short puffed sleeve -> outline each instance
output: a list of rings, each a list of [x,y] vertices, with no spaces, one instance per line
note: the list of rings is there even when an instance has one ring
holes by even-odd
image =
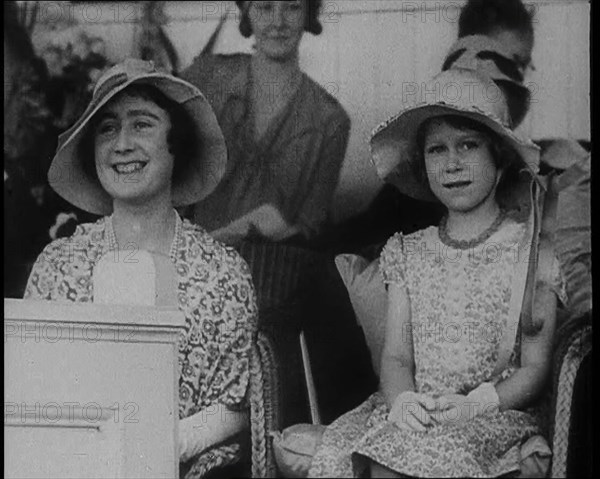
[[[406,286],[405,265],[405,256],[403,246],[403,237],[401,233],[397,233],[387,241],[387,242],[381,253],[380,266],[382,276],[385,284],[398,284],[402,286]]]
[[[567,291],[565,278],[560,266],[560,263],[555,253],[553,248],[545,248],[541,247],[539,253],[537,282],[538,286],[545,285],[555,293],[558,299],[563,305],[567,305]]]

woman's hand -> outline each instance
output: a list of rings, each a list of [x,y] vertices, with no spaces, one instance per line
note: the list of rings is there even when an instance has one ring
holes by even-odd
[[[196,452],[196,448],[195,447],[197,440],[194,429],[195,422],[193,417],[187,417],[179,421],[178,438],[178,443],[179,461],[183,463],[186,462],[194,456]]]
[[[236,411],[219,404],[214,404],[198,412],[179,421],[178,438],[179,461],[184,463],[210,448],[226,440],[249,427],[249,414],[246,410]]]
[[[233,221],[229,224],[221,228],[210,233],[214,238],[227,244],[236,244],[253,234],[275,241],[281,241],[294,235],[300,233],[300,227],[289,225],[276,207],[270,204],[265,204],[241,217]]]
[[[434,399],[430,396],[412,391],[404,391],[398,395],[392,407],[388,416],[388,420],[395,423],[401,429],[409,431],[414,431],[423,432],[429,427],[434,426],[434,421],[430,413],[435,410],[436,404]]]

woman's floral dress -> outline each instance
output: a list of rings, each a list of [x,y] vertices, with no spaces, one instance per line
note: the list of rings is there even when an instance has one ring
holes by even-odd
[[[184,418],[217,403],[236,409],[243,405],[249,379],[249,365],[251,346],[255,339],[257,315],[256,298],[248,266],[235,250],[216,241],[201,228],[177,216],[179,234],[173,240],[177,242],[175,264],[178,281],[178,306],[185,316],[185,328],[179,340],[179,417]],[[30,275],[24,298],[56,301],[93,302],[93,290],[92,277],[94,268],[102,256],[110,250],[109,235],[110,222],[103,218],[96,222],[79,225],[71,237],[58,239],[49,244],[39,256]]]
[[[410,300],[415,369],[415,386],[417,391],[435,396],[453,393],[465,394],[490,379],[498,358],[498,348],[508,317],[514,267],[519,257],[518,243],[526,232],[526,225],[507,218],[499,230],[484,243],[469,249],[459,249],[441,242],[437,227],[430,227],[404,237],[399,233],[390,238],[381,255],[381,268],[385,283],[406,284]],[[358,477],[364,474],[369,459],[403,475],[419,477],[493,477],[519,470],[521,443],[539,432],[535,413],[512,410],[479,416],[468,422],[452,422],[436,425],[424,432],[406,432],[387,420],[389,410],[381,393],[377,392],[357,408],[340,417],[328,427],[310,468],[309,477]],[[519,340],[508,367],[498,379],[508,377],[519,363]],[[559,285],[560,276],[556,261],[553,267],[553,276]]]

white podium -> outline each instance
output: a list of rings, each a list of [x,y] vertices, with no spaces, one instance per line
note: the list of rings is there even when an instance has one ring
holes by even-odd
[[[180,311],[169,308],[137,306],[47,302],[4,299],[4,306],[4,438],[5,478],[179,478],[176,436],[178,417],[178,394],[177,345],[184,318]]]

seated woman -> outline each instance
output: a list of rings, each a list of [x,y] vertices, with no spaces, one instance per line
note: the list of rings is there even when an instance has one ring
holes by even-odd
[[[234,243],[253,234],[277,241],[296,236],[302,239],[312,239],[320,233],[328,218],[331,201],[337,184],[347,145],[350,127],[349,117],[336,99],[303,72],[299,66],[299,47],[304,30],[318,35],[322,29],[317,17],[321,1],[313,0],[236,2],[241,10],[240,32],[246,37],[254,35],[256,42],[255,54],[213,55],[208,50],[201,53],[181,76],[205,92],[216,113],[228,145],[229,161],[225,177],[213,193],[196,205],[193,212],[194,221],[203,226],[219,239]]]
[[[35,264],[27,285],[25,298],[57,301],[94,302],[93,270],[104,254],[129,244],[170,258],[176,271],[178,308],[185,314],[186,327],[179,340],[179,442],[180,461],[184,462],[206,449],[229,440],[247,426],[247,415],[243,406],[249,378],[249,352],[255,337],[256,307],[254,290],[247,265],[234,250],[219,243],[201,228],[181,219],[173,207],[191,204],[201,199],[215,188],[224,171],[226,159],[225,143],[214,114],[200,91],[188,83],[156,70],[151,62],[130,59],[108,70],[98,81],[91,101],[81,118],[62,135],[48,175],[49,182],[58,194],[81,209],[104,217],[96,222],[79,225],[72,236],[55,240],[46,247]]]
[[[385,343],[382,356],[380,390],[359,406],[329,425],[312,463],[309,477],[362,477],[370,469],[371,477],[493,477],[520,471],[521,445],[540,433],[534,405],[548,377],[558,294],[562,295],[560,272],[550,243],[538,241],[536,232],[539,225],[537,170],[539,163],[539,148],[510,131],[508,108],[503,96],[492,95],[494,81],[472,70],[451,69],[436,76],[424,91],[444,92],[449,85],[463,93],[454,97],[426,95],[424,104],[408,108],[379,127],[371,140],[373,159],[380,175],[414,198],[441,203],[448,210],[438,227],[432,226],[409,235],[396,234],[389,239],[381,256],[382,274],[389,291]],[[540,447],[539,453],[547,453],[547,447]],[[535,305],[531,300],[535,283]]]

